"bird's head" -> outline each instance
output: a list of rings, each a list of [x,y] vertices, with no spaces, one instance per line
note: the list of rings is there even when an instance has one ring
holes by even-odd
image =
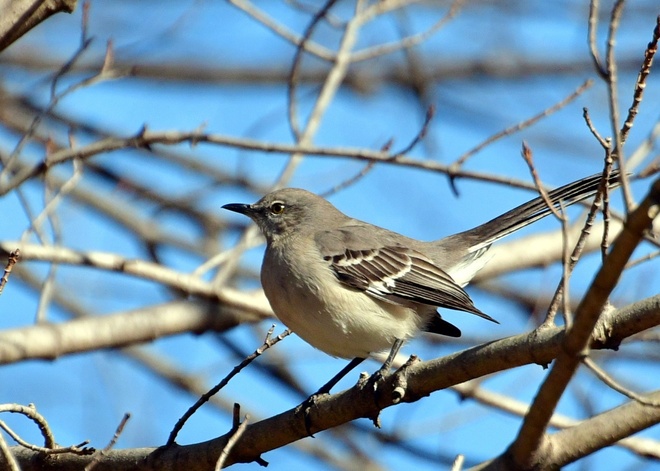
[[[330,222],[346,217],[331,204],[321,197],[302,189],[286,188],[271,192],[253,204],[225,204],[222,208],[248,216],[256,223],[269,242],[295,234],[300,234],[306,231],[314,231],[324,227]]]

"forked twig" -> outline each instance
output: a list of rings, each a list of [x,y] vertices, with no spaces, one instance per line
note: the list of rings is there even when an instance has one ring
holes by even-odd
[[[165,446],[171,446],[175,441],[176,437],[188,419],[205,403],[214,395],[227,385],[230,380],[239,373],[266,350],[276,344],[292,332],[288,329],[272,339],[272,334],[276,325],[273,325],[268,331],[264,343],[238,365],[214,387],[200,397],[185,413],[177,422],[170,434]]]

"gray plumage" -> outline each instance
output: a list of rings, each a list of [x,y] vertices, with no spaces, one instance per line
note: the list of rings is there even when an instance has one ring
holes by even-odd
[[[254,204],[227,204],[223,208],[247,215],[256,222],[268,241],[261,272],[261,280],[266,295],[276,315],[290,328],[310,344],[331,355],[346,358],[365,358],[371,353],[389,349],[397,339],[406,341],[421,330],[452,336],[460,336],[460,330],[440,317],[436,308],[445,308],[472,313],[491,321],[495,320],[477,308],[463,288],[487,261],[486,252],[493,242],[549,214],[550,210],[543,199],[539,197],[473,229],[432,242],[422,242],[346,216],[324,199],[304,190],[289,188],[272,192]],[[600,175],[594,175],[549,192],[549,198],[556,206],[560,200],[565,207],[595,194],[600,184]],[[612,187],[619,181],[615,172],[609,182]]]

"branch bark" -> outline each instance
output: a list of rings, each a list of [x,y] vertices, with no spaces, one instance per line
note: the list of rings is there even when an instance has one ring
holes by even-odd
[[[186,333],[202,333],[208,331],[223,332],[245,321],[256,322],[264,318],[256,314],[229,308],[216,303],[199,301],[179,301],[111,315],[89,317],[56,324],[42,324],[0,332],[0,364],[7,364],[32,359],[45,359],[52,360],[65,355],[110,348],[118,348],[148,342],[160,337]]]
[[[72,13],[76,6],[78,0],[2,0],[0,3],[0,11],[3,13],[0,16],[0,52],[6,48],[36,26],[53,15],[60,12]]]
[[[351,389],[329,396],[321,397],[311,412],[311,429],[313,433],[335,427],[359,418],[376,418],[382,409],[392,406],[399,402],[414,402],[436,391],[482,376],[527,364],[547,365],[561,353],[565,334],[563,329],[552,327],[492,342],[427,362],[420,362],[403,368],[380,383],[376,394],[363,380]],[[218,457],[233,433],[229,433],[209,441],[185,446],[175,446],[167,449],[143,448],[108,451],[96,467],[97,471],[176,469],[191,471],[212,470]],[[275,416],[247,426],[244,434],[228,456],[226,465],[259,460],[262,454],[291,443],[307,436],[304,418],[292,409]],[[622,332],[632,334],[660,324],[660,294],[626,309],[624,321],[608,322],[613,327],[611,338],[619,338]],[[66,455],[48,458],[43,457],[34,452],[14,446],[12,452],[24,471],[54,471],[79,470],[91,460],[89,456]],[[598,338],[592,343],[591,348],[603,348],[609,341]],[[618,311],[613,311],[606,317],[618,320]],[[652,423],[660,423],[660,414],[651,418]]]

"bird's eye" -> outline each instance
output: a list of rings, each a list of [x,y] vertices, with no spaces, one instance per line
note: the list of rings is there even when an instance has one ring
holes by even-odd
[[[285,206],[283,203],[279,202],[275,202],[271,204],[270,209],[271,213],[277,215],[278,215],[282,214],[285,210]]]

